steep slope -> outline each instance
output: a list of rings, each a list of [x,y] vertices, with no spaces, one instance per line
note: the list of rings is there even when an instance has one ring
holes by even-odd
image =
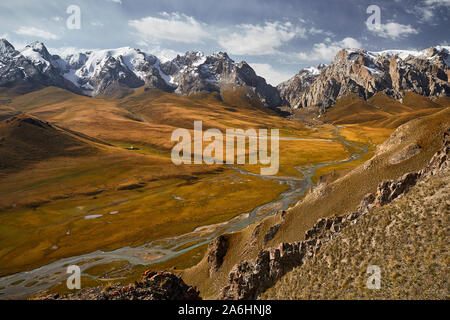
[[[147,54],[138,49],[134,49],[129,47],[118,48],[118,49],[91,51],[83,53],[70,54],[60,59],[64,77],[83,89],[85,93],[91,96],[96,96],[100,94],[111,94],[121,86],[128,88],[135,88],[146,85],[162,89],[168,91],[173,91],[173,84],[168,81],[166,75],[160,71],[160,60],[152,55]]]
[[[445,135],[443,147],[430,162],[428,166],[417,174],[410,174],[409,182],[389,181],[380,185],[376,195],[365,196],[366,202],[379,203],[375,206],[370,204],[368,209],[350,223],[339,222],[327,232],[333,236],[322,234],[322,246],[312,259],[306,260],[304,264],[290,272],[261,296],[265,299],[448,299],[448,236],[449,190],[450,174],[449,168],[450,144],[450,130]],[[376,290],[368,289],[366,283],[369,278],[367,267],[376,264],[380,269],[380,287]]]
[[[299,108],[300,99],[303,93],[307,92],[310,87],[319,76],[321,71],[328,66],[321,64],[316,67],[312,67],[303,69],[298,72],[295,76],[288,80],[279,84],[277,87],[283,100],[283,104],[289,105],[293,108]]]
[[[278,86],[282,98],[295,108],[317,106],[324,110],[335,104],[336,100],[351,93],[355,94],[364,99],[368,99],[378,92],[382,92],[396,99],[401,99],[407,90],[424,96],[436,98],[450,95],[450,87],[448,82],[449,68],[449,47],[439,46],[420,51],[408,51],[394,50],[378,52],[373,52],[362,50],[343,49],[336,56],[331,64],[327,67],[322,69],[318,75],[310,76],[309,81],[298,81],[300,75],[305,74],[303,70],[292,79]]]

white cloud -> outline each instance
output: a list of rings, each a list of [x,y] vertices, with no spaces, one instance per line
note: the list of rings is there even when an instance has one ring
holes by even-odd
[[[23,26],[19,28],[19,29],[15,31],[16,34],[29,36],[43,38],[43,39],[54,40],[58,39],[60,38],[56,35],[50,32],[40,29],[33,27],[27,27]]]
[[[235,32],[219,37],[219,44],[226,49],[229,53],[239,55],[263,55],[279,53],[278,48],[287,42],[297,37],[306,37],[306,29],[294,26],[289,22],[282,23],[278,22],[267,22],[263,25],[257,25],[245,24],[237,26],[239,30]]]
[[[102,22],[98,21],[93,21],[89,24],[91,24],[91,26],[96,27],[103,27],[104,25]]]
[[[403,37],[413,34],[418,34],[418,31],[410,25],[405,25],[394,22],[389,22],[385,24],[371,24],[368,22],[366,22],[367,29],[378,36],[385,38],[389,38],[394,40]]]
[[[329,37],[334,35],[333,33],[328,31],[323,31],[325,30],[318,28],[312,27],[307,31],[312,35],[317,35],[321,34],[325,35]]]
[[[329,43],[318,43],[314,44],[313,48],[309,53],[302,52],[297,54],[297,57],[302,60],[313,61],[331,61],[340,50],[346,48],[352,48],[357,49],[362,47],[361,43],[357,40],[351,37],[347,37],[340,41]]]
[[[422,5],[417,5],[413,7],[414,8],[406,11],[409,13],[411,13],[416,15],[420,19],[419,22],[424,23],[422,22],[433,23],[433,19],[435,15],[435,11],[441,7],[445,7],[450,8],[450,0],[425,0]]]
[[[120,4],[122,4],[122,0],[108,0],[106,1],[114,2]]]
[[[425,0],[425,5],[432,6],[434,5],[439,6],[450,6],[450,0]]]
[[[272,85],[275,86],[282,82],[287,80],[291,78],[294,74],[282,72],[275,70],[271,65],[264,63],[250,63],[249,65],[254,69],[257,74],[258,75],[266,79],[267,82]]]
[[[183,53],[170,49],[162,48],[158,45],[157,46],[153,46],[149,45],[146,41],[141,40],[135,43],[144,51],[154,55],[159,58],[162,62],[165,62],[173,59],[178,55],[182,55]]]
[[[209,33],[207,31],[207,25],[198,21],[193,17],[184,14],[163,12],[160,17],[151,17],[151,16],[138,20],[133,20],[129,21],[129,25],[136,29],[140,37],[144,40],[156,41],[159,40],[167,40],[186,43],[199,43],[203,41],[203,39],[210,37]]]

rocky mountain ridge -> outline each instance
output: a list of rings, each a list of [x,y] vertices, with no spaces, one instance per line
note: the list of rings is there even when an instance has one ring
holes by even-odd
[[[439,46],[419,51],[407,50],[390,50],[378,52],[372,52],[362,49],[341,49],[329,66],[321,65],[314,69],[304,69],[288,81],[282,83],[277,86],[284,103],[294,108],[300,108],[316,106],[324,110],[332,106],[337,100],[351,93],[355,94],[362,98],[367,99],[379,91],[396,99],[402,99],[404,91],[409,91],[433,98],[445,96],[450,96],[450,86],[448,81],[450,73],[449,65],[450,61],[449,56],[450,46]]]
[[[173,92],[183,95],[188,95],[206,91],[212,92],[244,86],[250,89],[248,96],[257,97],[266,107],[276,107],[282,103],[277,89],[266,83],[265,79],[258,76],[252,68],[244,61],[237,63],[230,58],[226,53],[220,52],[208,55],[195,51],[188,51],[186,54],[164,62],[155,56],[130,47],[106,50],[96,50],[66,54],[62,56],[51,55],[43,43],[35,42],[18,51],[6,39],[0,39],[0,87],[29,86],[57,86],[81,94],[92,96],[113,94],[118,88],[137,88],[143,86],[157,88],[167,92]]]
[[[276,88],[270,85],[245,62],[235,62],[224,51],[206,55],[198,51],[189,51],[168,61],[162,61],[158,57],[130,47],[72,53],[68,53],[60,56],[51,54],[42,42],[34,42],[20,50],[16,50],[6,39],[0,39],[0,87],[24,86],[33,88],[45,86],[57,86],[79,94],[93,96],[114,94],[119,88],[135,88],[146,86],[182,95],[189,95],[204,91],[217,92],[243,87],[247,87],[247,97],[256,98],[264,105],[271,108],[285,105],[295,109],[316,106],[323,110],[330,108],[338,99],[350,94],[355,94],[364,99],[368,99],[376,93],[381,92],[396,99],[401,100],[405,91],[410,91],[432,98],[450,96],[449,74],[449,56],[450,46],[439,46],[419,51],[409,50],[389,50],[378,52],[372,52],[362,49],[342,49],[330,64],[302,69],[292,78],[280,84]]]

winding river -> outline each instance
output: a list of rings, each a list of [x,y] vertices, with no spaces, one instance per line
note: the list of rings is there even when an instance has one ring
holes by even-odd
[[[288,185],[289,189],[281,194],[277,199],[257,207],[251,211],[243,213],[228,221],[218,224],[200,227],[191,232],[176,237],[152,241],[137,247],[124,247],[111,251],[104,252],[100,250],[86,254],[62,259],[29,271],[20,272],[0,278],[0,299],[16,299],[23,298],[44,290],[67,279],[66,269],[68,265],[75,265],[83,263],[80,267],[83,276],[95,277],[83,273],[84,270],[96,265],[125,260],[134,265],[156,263],[165,261],[208,243],[220,234],[228,233],[240,230],[281,210],[285,210],[294,205],[313,184],[312,178],[318,168],[351,162],[360,159],[368,150],[367,146],[360,147],[346,140],[339,132],[340,127],[336,127],[335,132],[336,138],[330,139],[312,139],[280,137],[280,140],[317,141],[326,141],[342,143],[348,151],[350,146],[355,151],[345,160],[323,163],[308,167],[294,167],[303,175],[304,179],[293,177],[278,177],[261,175],[233,167],[229,167],[241,174],[255,176],[261,179],[275,180],[279,183]]]

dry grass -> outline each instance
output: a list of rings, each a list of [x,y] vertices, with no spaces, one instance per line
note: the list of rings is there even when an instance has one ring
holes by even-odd
[[[449,231],[450,189],[450,170],[415,186],[406,196],[388,205],[377,209],[360,218],[356,224],[346,227],[339,236],[323,246],[315,257],[286,275],[272,288],[262,295],[261,299],[449,299],[450,280],[448,270],[449,265],[448,238]],[[368,265],[378,265],[381,270],[381,290],[369,290],[366,285],[369,276],[366,272]]]

